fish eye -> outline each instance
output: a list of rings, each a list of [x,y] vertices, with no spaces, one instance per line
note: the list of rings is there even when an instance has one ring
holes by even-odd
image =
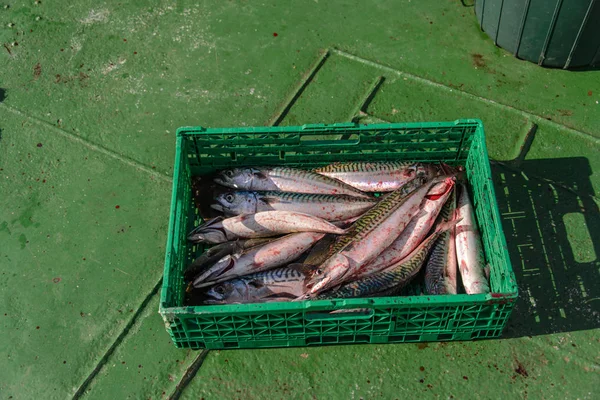
[[[234,174],[232,170],[226,170],[225,169],[224,174],[229,177],[233,177]]]
[[[230,203],[234,201],[234,196],[232,194],[228,194],[225,196],[225,200]]]
[[[218,286],[214,288],[215,292],[222,295],[223,294],[225,293],[224,287],[222,286]]]

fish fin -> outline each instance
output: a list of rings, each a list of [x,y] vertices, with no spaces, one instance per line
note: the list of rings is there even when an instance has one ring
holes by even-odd
[[[256,289],[259,289],[265,286],[261,281],[253,279],[254,280],[249,280],[247,283],[247,285],[252,287]]]
[[[462,221],[462,218],[458,218],[454,217],[454,218],[448,221],[445,221],[439,224],[436,228],[434,233],[443,232],[452,229],[455,225],[461,221]]]
[[[229,254],[233,254],[235,251],[236,242],[226,242],[212,247],[207,250],[197,258],[190,264],[189,264],[184,273],[186,280],[193,280],[193,278],[209,268],[211,264],[219,260]]]
[[[421,209],[417,212],[418,213],[414,215],[411,220],[414,219],[418,219],[428,214],[428,211],[424,210],[425,209]]]
[[[203,287],[208,286],[214,283],[218,283],[223,274],[232,269],[235,265],[236,259],[229,254],[219,260],[209,269],[197,277],[193,280],[193,284],[195,288],[199,288]],[[214,266],[224,264],[218,270],[213,270]]]
[[[310,298],[310,294],[308,293],[306,293],[293,299],[292,301],[299,301],[308,300]]]
[[[311,277],[316,273],[318,269],[318,265],[311,264],[297,263],[292,263],[287,265],[288,268],[294,269],[302,273],[307,277]]]
[[[488,281],[490,280],[491,268],[490,264],[488,262],[484,268],[484,273]]]
[[[207,220],[206,220],[201,224],[192,230],[188,235],[192,235],[216,223],[221,222],[225,218],[221,216],[218,216],[211,219]]]
[[[268,177],[263,171],[259,170],[254,170],[253,168],[252,173],[255,177],[256,177],[260,179],[267,179]]]
[[[298,297],[294,294],[287,292],[278,292],[280,293],[275,293],[262,297],[265,299],[286,299],[293,300],[297,298]]]
[[[271,206],[274,204],[290,204],[293,202],[284,200],[280,197],[279,197],[272,195],[261,195],[260,197],[260,201],[264,202],[266,204]]]

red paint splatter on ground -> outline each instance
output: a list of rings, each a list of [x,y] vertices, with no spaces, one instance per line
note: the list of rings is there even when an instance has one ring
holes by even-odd
[[[115,209],[119,209],[120,207],[121,206],[117,205],[116,204]]]
[[[589,92],[588,90],[588,94],[587,92],[588,96],[592,96],[593,92],[590,90]]]
[[[467,376],[463,376],[464,381],[465,380],[468,380],[468,377]]]
[[[273,37],[277,37],[278,35],[278,33],[274,32],[273,35]]]

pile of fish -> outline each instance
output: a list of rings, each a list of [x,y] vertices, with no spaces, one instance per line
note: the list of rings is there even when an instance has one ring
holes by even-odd
[[[188,240],[193,243],[215,244],[189,265],[185,272],[189,291],[202,291],[204,304],[219,304],[383,296],[397,295],[418,275],[423,281],[424,293],[430,295],[466,293],[471,294],[490,292],[481,242],[472,206],[461,169],[441,164],[394,162],[349,162],[333,164],[310,171],[285,167],[243,168],[225,170],[218,173],[215,182],[227,189],[216,197],[212,207],[223,215],[204,222],[189,233]]]

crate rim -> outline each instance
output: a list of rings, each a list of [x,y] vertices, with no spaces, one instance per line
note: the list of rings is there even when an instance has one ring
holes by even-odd
[[[483,134],[483,122],[479,119],[472,119],[459,119],[452,121],[424,122],[409,122],[366,124],[355,123],[351,122],[326,124],[320,123],[289,126],[263,126],[241,127],[213,127],[209,128],[201,126],[185,126],[181,127],[176,130],[176,136],[191,136],[195,135],[237,133],[274,133],[299,132],[306,133],[312,130],[318,131],[322,129],[335,130],[353,130],[357,131],[375,129],[397,129],[395,128],[408,129],[433,128],[475,125],[479,127]]]
[[[302,312],[327,311],[358,308],[363,307],[380,307],[406,305],[423,306],[447,304],[450,298],[453,305],[462,305],[471,306],[485,304],[498,304],[515,301],[518,297],[517,291],[509,293],[490,293],[482,294],[432,295],[389,297],[353,298],[343,299],[307,300],[294,302],[253,303],[243,304],[210,305],[167,307],[159,306],[159,311],[163,316],[170,315],[183,314],[204,315],[229,314],[233,312],[246,313],[252,313],[263,310],[264,306],[278,304],[276,312]],[[427,298],[427,303],[423,302],[423,298]]]

